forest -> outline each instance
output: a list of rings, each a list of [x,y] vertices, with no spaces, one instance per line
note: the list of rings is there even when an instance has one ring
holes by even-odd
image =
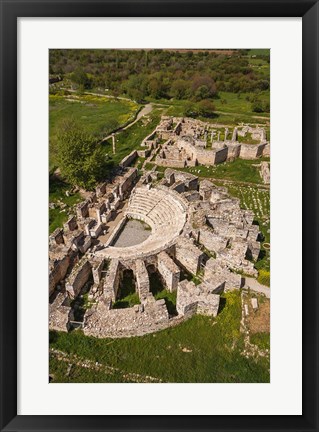
[[[219,99],[219,92],[250,93],[249,98],[254,112],[269,112],[269,103],[259,101],[258,93],[268,92],[270,87],[270,50],[264,50],[245,50],[120,50],[52,49],[50,53],[49,67],[51,76],[57,75],[65,79],[69,79],[81,91],[92,89],[110,93],[115,96],[126,96],[140,103],[150,100],[161,100],[166,99],[185,100],[197,102]]]

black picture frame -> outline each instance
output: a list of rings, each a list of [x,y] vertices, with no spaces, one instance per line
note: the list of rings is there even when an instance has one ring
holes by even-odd
[[[146,431],[212,430],[217,431],[319,431],[318,412],[318,333],[318,204],[318,128],[319,114],[318,110],[319,50],[319,3],[313,0],[194,0],[154,1],[150,0],[76,1],[60,1],[0,0],[1,25],[1,125],[1,148],[0,237],[1,241],[0,258],[1,296],[0,300],[1,368],[1,408],[0,426],[2,431],[129,431],[137,430]],[[17,173],[17,17],[110,17],[302,17],[303,83],[303,118],[303,159],[302,163],[303,173],[303,260],[303,383],[302,388],[303,414],[299,416],[195,416],[33,416],[17,415]]]

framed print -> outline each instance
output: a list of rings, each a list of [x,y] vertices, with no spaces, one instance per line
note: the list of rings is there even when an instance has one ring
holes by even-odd
[[[317,366],[318,334],[316,285],[317,245],[318,43],[318,2],[217,1],[203,2],[17,2],[1,1],[1,178],[1,430],[266,430],[317,430]]]

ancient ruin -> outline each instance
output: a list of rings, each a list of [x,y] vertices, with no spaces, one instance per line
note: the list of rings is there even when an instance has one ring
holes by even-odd
[[[269,156],[269,142],[267,142],[265,129],[261,127],[252,127],[248,125],[241,124],[232,128],[203,122],[189,118],[162,117],[162,120],[155,130],[143,141],[142,145],[149,149],[143,153],[146,157],[153,148],[158,148],[155,161],[157,165],[178,168],[189,167],[199,165],[214,165],[233,160],[237,158],[248,159],[255,159],[262,156]]]
[[[196,313],[214,316],[218,314],[221,292],[241,288],[246,275],[255,277],[257,273],[254,264],[260,252],[259,227],[254,224],[254,215],[252,211],[241,209],[239,199],[231,197],[225,188],[217,186],[206,179],[201,180],[195,175],[174,169],[201,164],[212,165],[239,158],[256,159],[270,152],[264,128],[242,125],[232,128],[225,128],[191,119],[162,117],[160,124],[141,144],[141,149],[127,156],[120,165],[120,170],[112,182],[99,184],[86,200],[77,205],[75,214],[71,215],[63,228],[54,230],[49,239],[49,284],[50,328],[65,331],[80,326],[86,335],[101,337],[115,337],[136,336],[157,331],[178,323]],[[132,307],[114,308],[120,294],[122,280],[129,274],[140,302]],[[176,313],[170,313],[164,299],[157,300],[151,290],[151,280],[155,273],[165,289],[172,293],[176,292]],[[118,241],[130,221],[140,221],[146,232],[139,237],[134,235],[134,223],[132,238],[127,244]],[[153,170],[140,173],[135,167],[130,167],[137,155],[144,157],[153,157],[155,162]],[[162,176],[156,170],[156,165],[167,167]]]

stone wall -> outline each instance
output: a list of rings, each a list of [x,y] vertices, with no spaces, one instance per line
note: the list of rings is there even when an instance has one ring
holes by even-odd
[[[176,246],[176,251],[175,258],[185,269],[191,273],[196,275],[199,270],[204,258],[205,254],[195,246],[191,240],[182,237],[178,239]]]
[[[107,247],[112,245],[115,243],[123,228],[126,223],[127,219],[127,217],[124,217],[118,224],[114,229],[111,235],[108,239],[106,243],[105,242],[105,247]]]
[[[105,182],[101,183],[96,187],[96,193],[97,197],[101,197],[102,196],[106,193],[106,189],[107,183]]]
[[[64,303],[67,297],[66,293],[58,293],[56,297],[53,302],[49,306],[49,329],[59,331],[64,331],[64,332],[68,331],[68,327],[69,315],[71,310],[70,306],[64,306]]]
[[[135,160],[137,158],[138,154],[136,150],[133,150],[130,154],[123,158],[119,164],[122,167],[127,167],[131,165]]]
[[[270,145],[271,144],[267,143],[264,148],[263,151],[263,156],[266,157],[270,157]]]
[[[201,196],[204,201],[209,201],[212,193],[212,191],[215,187],[213,183],[210,181],[206,179],[205,179],[201,181],[199,185],[199,192]]]
[[[171,186],[174,182],[181,182],[185,184],[185,188],[188,190],[198,190],[199,184],[198,177],[186,172],[176,171],[178,170],[167,169],[164,174],[165,178]]]
[[[135,271],[136,283],[139,296],[141,303],[143,304],[147,303],[150,294],[150,285],[148,273],[145,264],[143,260],[138,259],[137,261],[136,259]]]
[[[64,243],[63,230],[64,229],[58,228],[50,235],[49,240],[49,244],[58,244],[56,245],[62,244]]]
[[[227,147],[216,151],[215,156],[214,165],[219,164],[225,162],[227,159],[228,153],[228,149]]]
[[[196,158],[198,163],[204,165],[213,165],[215,164],[216,152],[215,150],[197,150],[196,153]]]
[[[100,303],[86,312],[83,330],[85,335],[102,338],[109,337],[121,337],[140,336],[158,331],[167,327],[174,323],[174,319],[170,321],[164,298],[156,301],[155,300],[144,305],[136,305],[132,308],[120,309],[109,309],[108,304]]]
[[[197,301],[193,295],[195,291],[196,287],[194,283],[185,279],[178,284],[176,307],[178,314],[183,315],[187,315],[191,316],[197,313]]]
[[[87,283],[89,279],[92,274],[92,264],[86,259],[79,262],[73,269],[70,275],[66,281],[66,289],[69,294],[73,297],[77,297],[80,293],[83,286]]]
[[[164,159],[159,156],[156,156],[155,161],[156,165],[160,166],[169,167],[180,168],[184,168],[185,166],[186,165],[184,160],[170,159]]]
[[[67,231],[73,231],[77,229],[78,228],[77,221],[75,215],[71,215],[68,220],[64,225],[64,229]]]
[[[89,202],[90,201],[86,200],[85,201],[78,204],[76,209],[77,211],[77,216],[79,219],[88,217],[89,215],[89,209],[88,211],[89,206]]]
[[[93,275],[94,283],[99,284],[102,278],[102,272],[105,265],[105,259],[103,259],[93,263],[92,270]]]
[[[229,143],[228,145],[228,149],[227,160],[232,160],[238,158],[240,155],[241,145],[237,143]]]
[[[199,231],[199,235],[198,240],[208,251],[215,252],[215,253],[225,248],[226,248],[228,240],[224,237],[215,234],[207,228],[201,228]]]
[[[210,281],[214,280],[218,283],[224,283],[224,290],[227,291],[235,289],[240,289],[243,285],[243,279],[241,275],[230,271],[226,266],[222,266],[220,262],[212,258],[210,258],[206,263],[204,273],[205,280]]]
[[[245,159],[255,159],[262,156],[264,148],[265,148],[266,144],[259,144],[255,145],[249,144],[241,144],[240,157],[240,158]]]
[[[139,157],[146,158],[150,155],[151,151],[150,149],[145,149],[147,150],[138,150],[137,152]]]
[[[270,171],[268,162],[261,162],[260,167],[260,174],[262,179],[265,184],[269,184],[270,182]]]
[[[54,262],[54,264],[52,269],[49,274],[49,294],[50,296],[53,292],[58,283],[64,278],[66,274],[71,261],[70,260],[70,256],[71,255],[67,254],[65,256],[58,260]]]
[[[200,199],[200,195],[198,191],[191,191],[193,190],[186,192],[182,195],[188,200],[186,201],[193,202],[198,201]]]
[[[257,261],[260,251],[260,242],[256,241],[250,241],[248,244],[248,251],[251,259],[252,259],[255,261]]]
[[[104,299],[109,300],[115,301],[117,296],[118,292],[120,277],[120,264],[119,260],[115,259],[111,261],[109,268],[106,275],[103,287],[103,295]]]
[[[126,193],[127,192],[131,190],[133,186],[138,174],[138,170],[135,168],[131,168],[123,177],[123,181],[120,183],[119,190],[120,195],[125,195]]]
[[[159,253],[157,259],[157,267],[158,271],[161,275],[167,288],[170,292],[175,291],[177,288],[180,277],[180,270],[175,263],[165,251]]]
[[[176,306],[177,310],[180,315],[186,315],[191,316],[197,313],[199,314],[211,316],[216,316],[218,312],[220,299],[220,295],[211,293],[208,284],[201,284],[197,286],[191,281],[184,280],[178,284],[177,297],[177,302]]]

